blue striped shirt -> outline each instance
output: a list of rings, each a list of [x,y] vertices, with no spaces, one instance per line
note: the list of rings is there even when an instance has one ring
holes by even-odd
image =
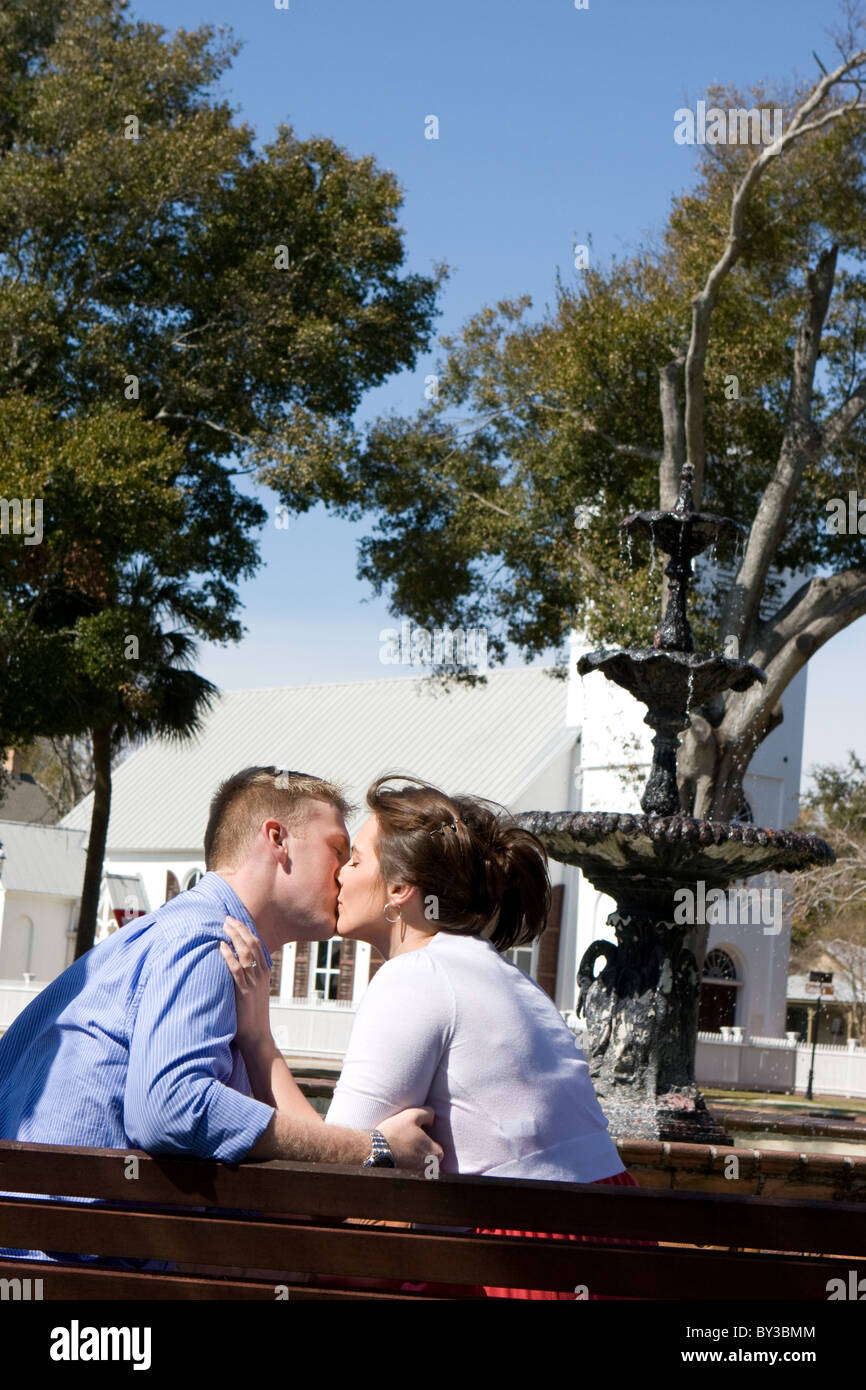
[[[247,1074],[237,1045],[234,983],[218,947],[226,915],[234,916],[256,931],[251,917],[229,883],[211,871],[191,889],[111,935],[65,970],[20,1014],[0,1040],[0,1139],[126,1149],[238,1162],[250,1151],[273,1117],[273,1108],[252,1098]]]

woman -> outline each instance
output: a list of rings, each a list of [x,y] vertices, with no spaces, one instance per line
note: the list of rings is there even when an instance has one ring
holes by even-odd
[[[444,1150],[441,1171],[588,1183],[605,1182],[636,1186],[621,1163],[596,1097],[582,1052],[550,997],[501,953],[533,941],[544,931],[551,901],[545,851],[538,840],[489,803],[463,796],[449,797],[434,787],[406,777],[397,789],[383,776],[367,792],[370,815],[354,841],[351,857],[339,875],[338,932],[344,938],[369,942],[386,959],[364,993],[326,1123],[371,1130],[389,1116],[409,1106],[431,1105],[437,1116],[430,1132]],[[239,991],[238,1040],[245,1057],[266,1026],[266,980],[251,985],[239,960],[225,952]],[[494,1296],[574,1299],[574,1293],[487,1289]]]

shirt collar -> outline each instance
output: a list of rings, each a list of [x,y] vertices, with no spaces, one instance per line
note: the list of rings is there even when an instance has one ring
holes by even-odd
[[[217,873],[208,871],[190,891],[201,894],[213,901],[219,902],[225,909],[225,913],[238,919],[251,929],[261,943],[269,971],[274,963],[267,947],[262,939],[248,910],[230,884]]]

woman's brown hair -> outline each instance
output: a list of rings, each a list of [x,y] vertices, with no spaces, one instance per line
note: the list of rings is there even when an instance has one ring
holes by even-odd
[[[416,885],[426,904],[433,899],[438,929],[460,935],[486,934],[498,951],[530,943],[544,932],[550,908],[550,887],[545,849],[535,836],[519,827],[506,809],[486,800],[462,795],[451,797],[418,779],[399,776],[404,785],[398,788],[387,785],[399,777],[393,773],[377,779],[368,790],[366,802],[377,821],[377,853],[384,882]]]

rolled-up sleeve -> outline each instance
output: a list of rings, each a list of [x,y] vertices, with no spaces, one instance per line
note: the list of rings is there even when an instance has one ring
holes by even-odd
[[[129,1063],[124,1101],[124,1127],[131,1145],[159,1154],[187,1154],[230,1162],[242,1161],[274,1116],[273,1108],[241,1093],[229,1084],[235,1064],[230,1046],[236,1033],[234,986],[214,937],[171,940],[151,958],[148,976],[143,985],[131,1031]]]

